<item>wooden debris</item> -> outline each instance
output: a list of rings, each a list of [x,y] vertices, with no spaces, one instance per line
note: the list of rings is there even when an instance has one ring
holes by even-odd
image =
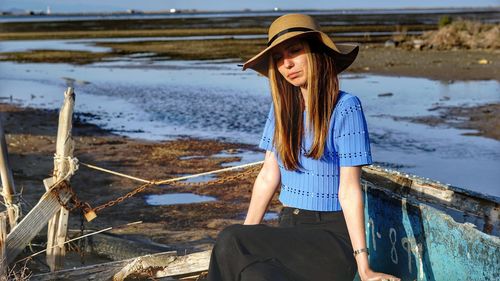
[[[151,278],[164,278],[178,276],[192,275],[197,272],[202,272],[208,270],[208,265],[211,251],[207,251],[180,256],[176,256],[175,251],[166,252],[138,257],[121,261],[112,262],[72,269],[63,270],[49,273],[36,275],[32,276],[31,280],[72,280],[76,281],[85,280],[123,280],[129,276],[147,276]]]
[[[43,195],[39,201],[23,219],[8,233],[6,246],[7,246],[6,254],[8,263],[12,262],[23,250],[28,244],[44,227],[52,216],[60,210],[61,206],[59,202],[60,201],[66,203],[71,196],[69,192],[63,190],[59,191],[59,200],[57,198],[57,195],[52,192],[48,192]]]
[[[72,120],[75,98],[73,90],[70,86],[64,94],[65,98],[64,103],[60,111],[56,147],[56,158],[54,162],[54,176],[56,181],[66,177],[70,169],[67,159],[73,156],[73,151],[74,147],[71,135],[72,125]],[[65,208],[61,206],[60,211],[55,214],[49,223],[47,238],[47,254],[46,261],[53,272],[64,267],[65,248],[63,245],[66,239],[67,233],[67,227],[69,216],[69,211]],[[69,177],[65,180],[69,181]]]
[[[6,222],[7,218],[5,212],[1,212],[3,213],[0,213],[0,279],[1,281],[6,280],[8,279],[2,277],[7,276],[7,269],[8,265],[6,261],[6,255],[5,257],[6,249],[5,245],[6,241],[6,234],[7,228],[6,230],[7,224]]]
[[[7,212],[9,221],[10,229],[14,228],[19,218],[19,207],[17,198],[12,197],[17,194],[16,193],[11,169],[9,164],[8,151],[3,128],[3,127],[0,121],[0,169],[2,188],[2,194],[7,208]]]

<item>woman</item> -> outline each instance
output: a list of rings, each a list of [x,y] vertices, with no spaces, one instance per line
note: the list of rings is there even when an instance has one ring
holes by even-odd
[[[362,189],[360,185],[361,166],[372,163],[368,134],[361,104],[358,98],[340,90],[337,75],[353,62],[358,52],[358,47],[353,45],[335,45],[327,35],[320,31],[319,27],[311,17],[298,14],[288,14],[277,19],[270,25],[268,47],[245,63],[244,67],[255,70],[269,78],[273,101],[260,145],[266,152],[264,164],[255,182],[247,216],[243,225],[231,225],[220,233],[212,254],[208,276],[210,281],[311,280],[353,280],[357,269],[361,280],[400,280],[393,276],[372,271],[369,267],[365,236]],[[279,199],[285,205],[280,214],[279,228],[260,224],[271,199],[278,186],[282,186]]]

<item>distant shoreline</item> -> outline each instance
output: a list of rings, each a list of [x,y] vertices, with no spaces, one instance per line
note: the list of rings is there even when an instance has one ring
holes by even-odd
[[[72,17],[83,17],[96,16],[100,17],[113,16],[122,16],[141,15],[145,16],[172,15],[183,16],[215,15],[226,14],[224,15],[243,14],[247,14],[254,17],[256,13],[264,16],[269,15],[298,12],[307,13],[312,15],[319,14],[323,15],[350,14],[354,15],[373,14],[414,14],[418,13],[427,14],[434,14],[445,13],[450,14],[468,12],[478,13],[487,12],[496,12],[500,13],[500,6],[480,6],[478,7],[416,7],[392,8],[372,9],[368,8],[310,9],[285,9],[253,10],[249,9],[237,10],[210,10],[184,9],[175,9],[175,11],[166,10],[152,11],[148,11],[132,10],[126,11],[108,12],[54,13],[48,14],[42,11],[25,11],[24,13],[7,11],[0,11],[0,19],[10,17],[33,18],[39,17],[48,19],[51,18],[74,16]]]

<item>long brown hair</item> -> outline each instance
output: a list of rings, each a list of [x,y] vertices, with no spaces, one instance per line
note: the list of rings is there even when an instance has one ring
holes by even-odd
[[[338,78],[335,69],[333,59],[321,42],[300,40],[308,59],[307,88],[308,95],[307,104],[307,130],[311,131],[313,138],[310,150],[305,153],[306,157],[319,159],[323,156],[328,133],[331,116],[337,100],[339,88]],[[269,78],[274,107],[275,122],[274,145],[278,154],[287,170],[295,170],[300,168],[299,158],[301,153],[302,139],[306,127],[303,120],[304,101],[299,87],[294,86],[287,82],[278,71],[276,64],[270,55],[269,62]]]

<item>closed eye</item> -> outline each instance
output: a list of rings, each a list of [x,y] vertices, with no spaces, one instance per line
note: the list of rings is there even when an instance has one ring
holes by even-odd
[[[282,59],[283,56],[280,54],[273,54],[272,57],[275,62],[276,62]]]

